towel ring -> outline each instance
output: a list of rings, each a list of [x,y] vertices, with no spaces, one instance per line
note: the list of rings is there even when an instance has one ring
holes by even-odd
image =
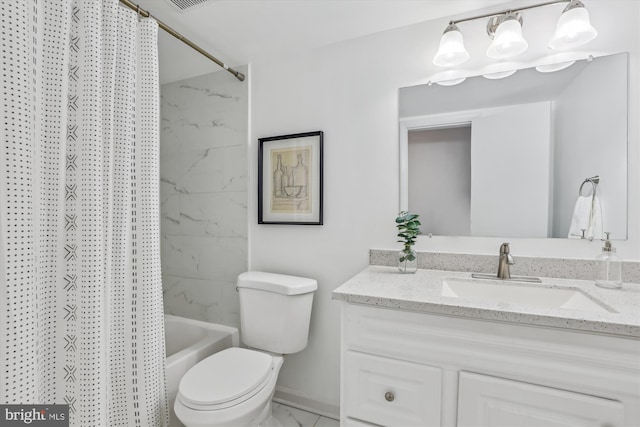
[[[580,186],[579,191],[579,196],[585,197],[587,196],[583,196],[582,192],[583,188],[586,183],[591,183],[592,187],[592,197],[596,195],[596,191],[597,185],[599,182],[599,176],[593,176],[595,177],[586,178],[582,183]]]

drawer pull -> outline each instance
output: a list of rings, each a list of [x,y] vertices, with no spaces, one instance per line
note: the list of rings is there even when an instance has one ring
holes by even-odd
[[[390,402],[394,401],[395,397],[393,393],[391,392],[386,392],[384,396],[386,400],[386,401]]]

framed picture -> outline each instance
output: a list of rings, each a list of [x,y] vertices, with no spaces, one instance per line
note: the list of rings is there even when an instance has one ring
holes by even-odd
[[[258,179],[258,224],[283,224],[322,225],[323,221],[322,211],[323,191],[323,131],[311,132],[264,138],[259,138]]]

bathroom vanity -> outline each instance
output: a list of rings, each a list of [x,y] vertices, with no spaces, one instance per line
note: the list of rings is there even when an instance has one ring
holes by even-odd
[[[530,425],[561,426],[640,426],[640,284],[625,284],[623,290],[604,290],[587,281],[543,278],[540,284],[472,279],[470,273],[419,269],[416,274],[399,274],[396,267],[370,266],[332,292],[341,305],[341,426],[521,426]]]

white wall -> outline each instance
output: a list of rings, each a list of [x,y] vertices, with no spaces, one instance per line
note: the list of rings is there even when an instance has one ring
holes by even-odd
[[[287,357],[279,378],[279,386],[298,391],[307,397],[337,406],[339,402],[339,305],[330,299],[332,290],[368,265],[368,249],[380,245],[394,247],[396,231],[394,220],[398,211],[398,162],[397,89],[408,81],[398,65],[410,58],[415,62],[411,79],[418,78],[422,54],[418,46],[397,48],[406,44],[407,33],[394,31],[295,56],[252,65],[249,71],[251,82],[251,175],[249,203],[250,251],[250,268],[312,277],[318,280],[319,287],[314,300],[309,346],[303,352]],[[257,138],[315,130],[324,130],[324,226],[258,225],[256,201]],[[423,31],[411,26],[412,39],[424,39]]]
[[[367,265],[369,248],[397,248],[394,221],[399,205],[398,104],[398,88],[426,82],[425,78],[436,71],[431,61],[448,18],[439,21],[410,26],[292,56],[253,63],[250,68],[250,102],[249,263],[250,268],[308,276],[318,279],[309,346],[303,352],[287,357],[280,376],[279,385],[321,402],[337,405],[339,401],[339,305],[330,299],[331,291]],[[321,226],[258,225],[256,201],[257,138],[322,129],[325,133],[325,225]],[[606,2],[585,1],[600,35],[592,44],[595,49],[608,50],[613,38],[619,51],[631,51],[631,82],[629,152],[630,171],[629,240],[618,244],[618,252],[624,259],[640,259],[640,229],[638,196],[640,192],[638,128],[639,109],[638,58],[640,1],[611,0]],[[511,239],[513,255],[554,256],[577,258],[596,256],[600,245],[557,239]],[[423,237],[417,244],[419,250],[495,254],[503,238],[473,238]],[[539,9],[529,15],[535,18],[551,14],[550,20],[555,23],[557,10],[552,7]],[[530,19],[526,25],[528,37],[533,37],[542,28]],[[487,38],[480,31],[478,37]]]

